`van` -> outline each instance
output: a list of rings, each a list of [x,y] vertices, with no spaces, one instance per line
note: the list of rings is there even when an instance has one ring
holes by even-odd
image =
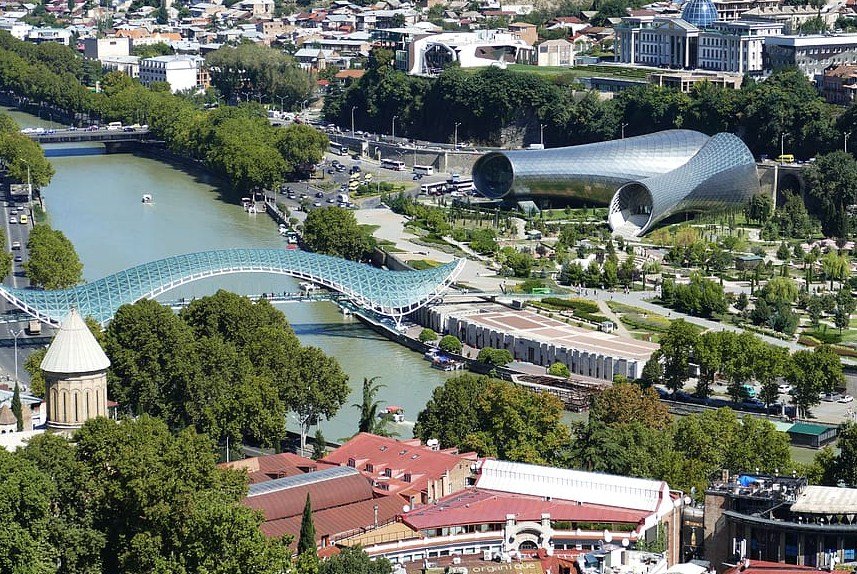
[[[28,216],[25,214],[21,214],[19,217],[19,223],[22,224],[27,224],[28,222]]]
[[[535,143],[531,144],[529,144],[526,149],[533,150],[544,150],[544,145],[540,143],[537,144]]]
[[[781,163],[793,163],[795,162],[795,158],[793,154],[784,154],[777,156],[776,161],[776,162]]]
[[[108,132],[109,131],[113,131],[120,130],[122,129],[122,123],[117,121],[118,122],[110,122],[107,127]]]
[[[755,388],[751,385],[747,384],[743,384],[741,387],[741,395],[748,399],[752,399],[756,398],[756,392]]]

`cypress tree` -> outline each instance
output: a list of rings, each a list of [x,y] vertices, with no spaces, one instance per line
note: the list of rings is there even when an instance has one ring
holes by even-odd
[[[18,383],[16,382],[11,404],[11,409],[17,420],[17,432],[23,431],[23,427],[24,425],[23,420],[22,405],[20,397],[20,391]]]
[[[307,493],[306,501],[303,513],[300,531],[300,535],[296,553],[300,555],[308,551],[314,554],[316,553],[315,530],[312,515],[312,507],[309,493]]]

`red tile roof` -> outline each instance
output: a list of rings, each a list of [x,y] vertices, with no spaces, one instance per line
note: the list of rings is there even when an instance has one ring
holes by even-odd
[[[748,560],[727,570],[723,574],[791,574],[804,573],[808,571],[817,571],[816,567],[792,565],[781,563],[761,561]]]
[[[378,524],[382,525],[394,520],[397,515],[402,512],[402,502],[400,498],[395,496],[387,496],[378,498],[366,500],[352,504],[313,512],[313,519],[318,543],[326,536],[331,543],[343,538],[365,531],[374,527],[375,521],[375,506],[378,507]],[[292,516],[266,522],[261,525],[262,532],[268,537],[278,537],[288,534],[294,536],[296,541],[299,534],[303,513]]]
[[[383,482],[386,488],[375,491],[380,494],[387,493],[420,492],[427,487],[429,481],[439,479],[446,473],[454,469],[464,461],[476,461],[476,453],[457,454],[455,450],[437,451],[425,446],[418,440],[401,440],[364,433],[360,433],[343,445],[326,456],[322,461],[343,466],[352,466],[375,482]]]
[[[221,467],[237,469],[247,469],[250,483],[254,484],[283,477],[294,476],[332,466],[332,465],[315,461],[292,453],[281,453],[277,454],[243,459],[221,464]]]
[[[567,23],[571,24],[582,23],[582,22],[579,18],[572,16],[559,16],[554,18],[554,21],[562,23]]]
[[[354,474],[313,483],[245,498],[243,502],[247,506],[262,511],[266,521],[298,516],[302,514],[308,492],[314,512],[343,506],[354,503],[372,499],[373,495],[371,485],[365,477],[359,474]]]
[[[338,79],[349,79],[347,78],[355,79],[359,79],[364,75],[366,71],[362,69],[349,69],[340,71],[334,76]]]
[[[519,521],[539,520],[543,513],[550,513],[552,520],[586,522],[610,522],[636,524],[644,520],[649,514],[644,511],[626,510],[590,504],[580,504],[568,501],[549,500],[539,497],[485,490],[475,488],[448,496],[431,505],[422,506],[402,516],[402,521],[417,530],[447,526],[499,522],[504,522],[507,514],[515,514]]]

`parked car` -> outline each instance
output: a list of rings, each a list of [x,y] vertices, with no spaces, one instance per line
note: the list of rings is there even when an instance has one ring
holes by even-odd
[[[778,387],[778,392],[782,394],[787,394],[792,390],[792,386],[789,384],[780,384]]]
[[[843,403],[844,404],[853,402],[854,398],[850,395],[844,395],[836,401],[839,403]]]
[[[324,195],[323,192],[319,191],[320,192],[316,192],[315,195],[316,198],[323,198]]]

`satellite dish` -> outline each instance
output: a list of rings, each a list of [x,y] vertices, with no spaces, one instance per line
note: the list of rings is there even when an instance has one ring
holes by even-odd
[[[406,504],[402,508],[402,512],[404,513],[408,513],[410,510],[410,506]]]

